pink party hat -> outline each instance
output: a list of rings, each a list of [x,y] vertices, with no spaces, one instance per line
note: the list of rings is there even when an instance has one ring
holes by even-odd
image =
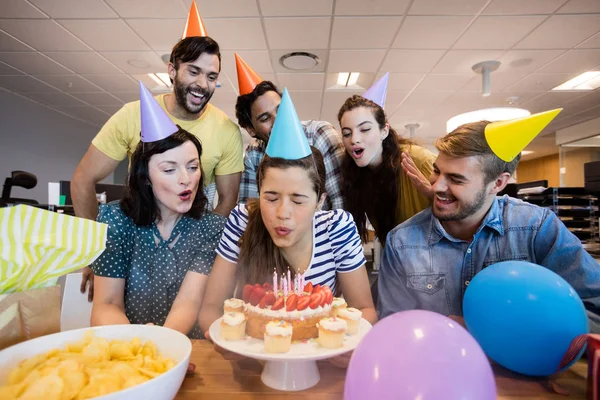
[[[161,140],[169,136],[178,131],[178,128],[161,107],[156,100],[140,80],[140,100],[141,122],[141,142],[153,142]]]
[[[361,96],[374,102],[383,108],[385,108],[385,104],[387,92],[389,73],[388,72],[368,89]]]

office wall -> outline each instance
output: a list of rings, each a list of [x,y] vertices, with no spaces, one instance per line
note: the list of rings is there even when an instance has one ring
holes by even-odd
[[[560,169],[559,164],[559,153],[530,160],[520,162],[517,168],[517,182],[522,183],[547,179],[550,187],[558,187],[560,184],[560,177],[559,173]]]
[[[61,180],[70,180],[75,168],[82,157],[99,128],[71,118],[43,106],[7,92],[0,92],[0,180],[2,185],[12,170],[23,170],[32,173],[37,176],[38,182],[36,187],[30,190],[19,188],[13,188],[10,196],[14,197],[34,199],[43,204],[48,202],[48,182],[55,182]],[[113,183],[112,173],[104,182]]]
[[[584,148],[567,148],[562,153],[562,165],[565,169],[563,179],[563,187],[584,187],[584,164],[593,161],[600,161],[600,148],[596,147],[586,147]]]

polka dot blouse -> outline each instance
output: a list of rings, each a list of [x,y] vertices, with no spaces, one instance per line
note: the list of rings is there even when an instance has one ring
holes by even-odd
[[[100,206],[98,221],[109,225],[105,252],[90,266],[97,276],[125,279],[125,313],[131,323],[136,324],[152,323],[163,326],[185,276],[188,271],[209,275],[216,255],[216,250],[226,219],[215,214],[208,213],[198,220],[187,217],[181,218],[174,228],[168,241],[162,238],[155,223],[150,226],[136,226],[132,220],[124,214],[117,201]],[[191,338],[203,338],[197,322],[188,335]]]

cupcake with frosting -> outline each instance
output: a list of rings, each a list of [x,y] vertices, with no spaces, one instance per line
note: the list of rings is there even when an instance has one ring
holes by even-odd
[[[220,324],[221,330],[221,335],[223,339],[228,340],[241,340],[245,334],[246,318],[244,314],[239,312],[229,312],[224,314]]]
[[[229,299],[225,300],[224,305],[224,311],[225,313],[236,312],[243,313],[244,311],[244,301],[240,299],[234,298]]]
[[[334,297],[332,303],[332,310],[331,315],[332,317],[336,317],[341,309],[343,309],[347,308],[347,303],[346,303],[344,298],[340,297]]]
[[[337,317],[344,320],[347,325],[346,333],[349,335],[354,335],[358,333],[359,329],[360,320],[362,316],[362,312],[356,308],[348,307],[347,308],[343,308],[338,311]]]
[[[271,321],[266,324],[265,328],[264,337],[265,351],[268,353],[285,353],[289,351],[291,347],[292,333],[293,331],[292,326],[293,325],[285,321],[282,320],[278,321]]]
[[[347,327],[346,321],[343,319],[335,317],[328,317],[320,320],[318,324],[318,343],[323,347],[331,349],[341,348],[342,346]]]

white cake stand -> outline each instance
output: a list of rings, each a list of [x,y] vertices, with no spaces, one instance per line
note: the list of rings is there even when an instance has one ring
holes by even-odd
[[[266,353],[264,347],[264,341],[247,336],[243,340],[235,341],[224,340],[220,334],[220,327],[221,317],[211,325],[209,331],[211,339],[217,345],[229,351],[248,357],[266,361],[261,375],[261,379],[265,385],[278,390],[287,391],[298,391],[307,389],[317,384],[321,378],[316,361],[329,358],[354,350],[362,338],[371,328],[371,323],[361,318],[358,334],[351,336],[346,335],[343,345],[340,349],[327,349],[320,346],[315,339],[304,342],[293,342],[289,352],[281,354]]]

